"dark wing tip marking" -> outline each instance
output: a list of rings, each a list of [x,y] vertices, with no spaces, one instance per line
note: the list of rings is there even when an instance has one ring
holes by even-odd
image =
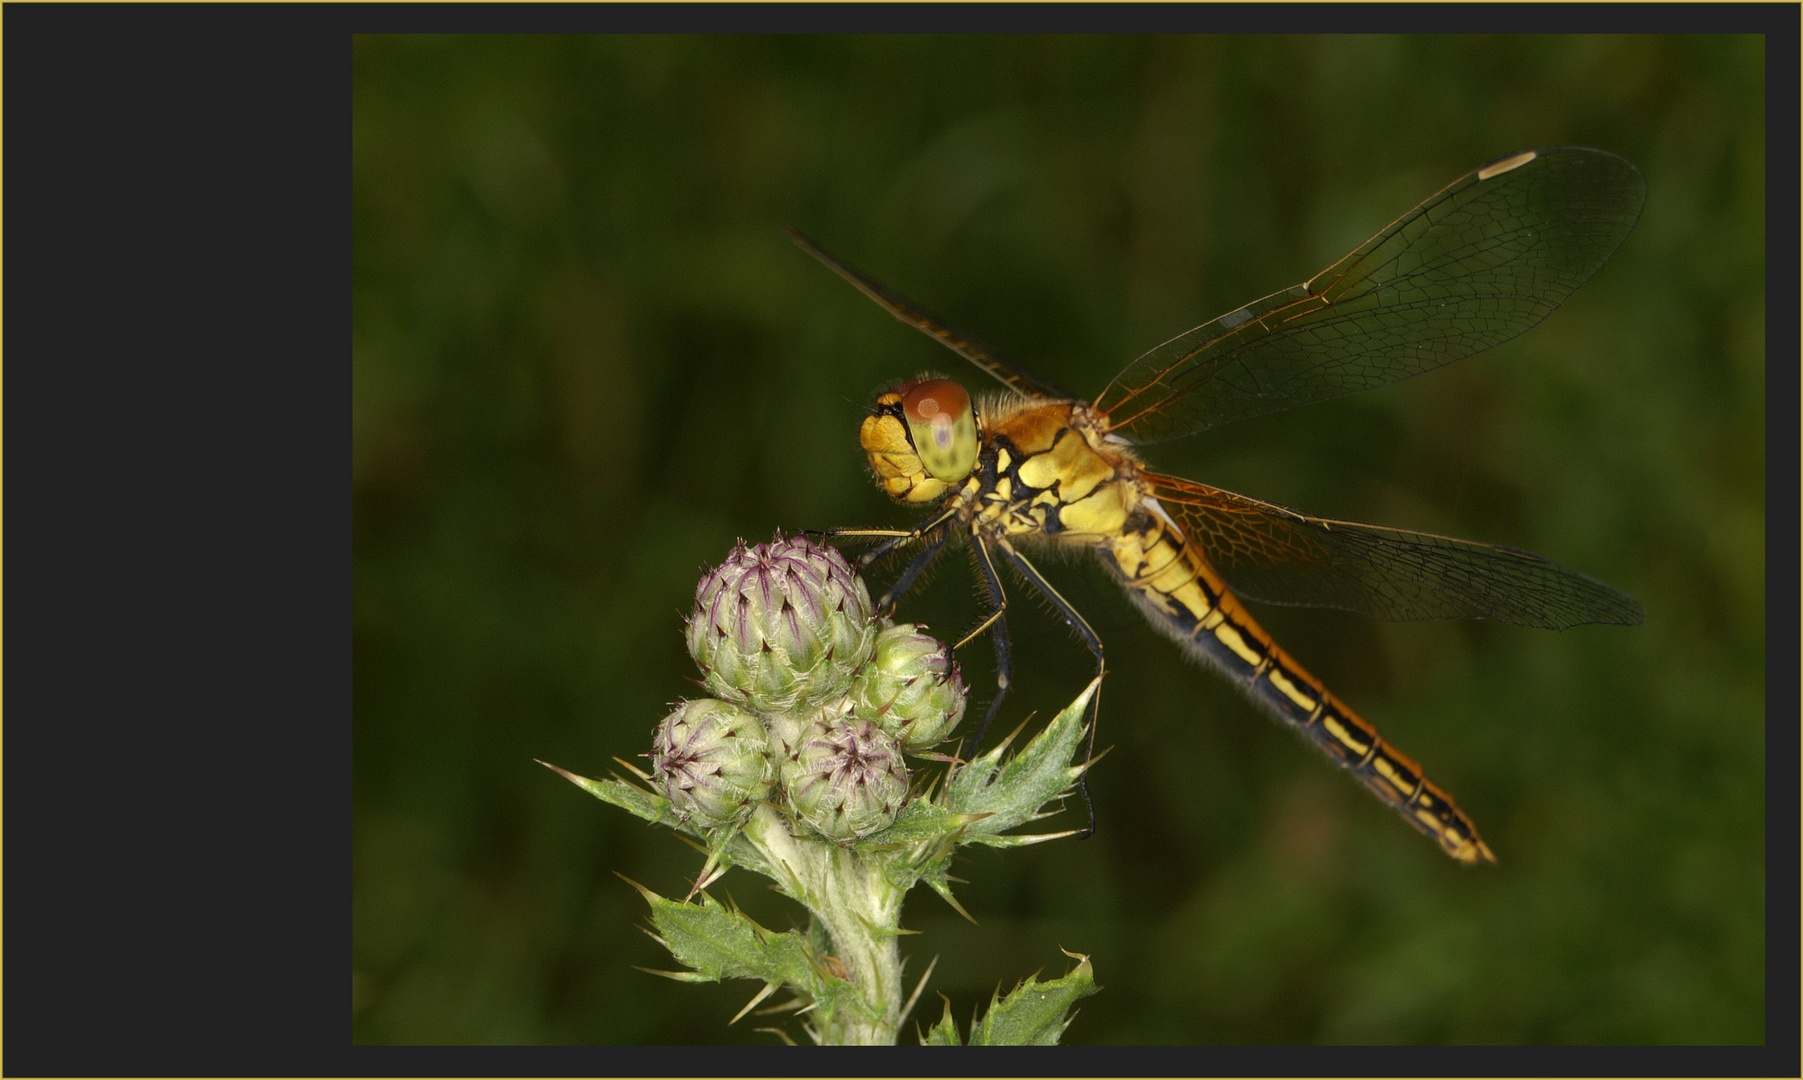
[[[1528,150],[1501,158],[1479,169],[1476,175],[1477,180],[1481,182],[1513,170],[1534,160],[1538,155],[1538,151]]]

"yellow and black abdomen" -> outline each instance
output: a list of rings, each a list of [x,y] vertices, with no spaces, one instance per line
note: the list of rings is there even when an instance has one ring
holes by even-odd
[[[1470,820],[1439,787],[1428,781],[1420,767],[1377,735],[1373,727],[1331,693],[1277,645],[1240,604],[1207,561],[1174,524],[1148,506],[1140,506],[1119,533],[1097,546],[1098,553],[1157,628],[1180,643],[1191,655],[1224,673],[1283,723],[1296,730],[1340,766],[1355,773],[1369,789],[1453,857],[1467,863],[1496,861]]]

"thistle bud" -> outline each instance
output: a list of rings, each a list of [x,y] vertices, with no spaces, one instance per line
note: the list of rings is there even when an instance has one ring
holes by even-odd
[[[921,632],[921,628],[904,622],[882,630],[876,639],[872,661],[856,674],[849,692],[854,716],[875,723],[909,750],[919,752],[945,739],[963,717],[967,696],[959,668],[948,646]]]
[[[802,734],[779,771],[795,816],[825,839],[840,843],[852,841],[893,824],[908,790],[908,774],[897,743],[872,723],[854,718],[817,722]]]
[[[837,550],[802,537],[784,539],[780,535],[769,544],[736,547],[723,564],[706,574],[698,585],[695,606],[687,624],[687,644],[712,694],[761,712],[777,712],[843,695],[855,671],[867,661],[876,634],[867,588]]]
[[[692,818],[708,828],[741,823],[767,797],[775,776],[774,760],[764,727],[755,714],[714,698],[682,702],[655,730],[652,755],[653,777],[681,819]]]

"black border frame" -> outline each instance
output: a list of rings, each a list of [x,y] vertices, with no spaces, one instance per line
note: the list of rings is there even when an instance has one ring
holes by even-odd
[[[616,5],[10,6],[3,110],[9,139],[11,415],[14,709],[5,799],[8,1075],[906,1075],[940,1070],[912,1048],[858,1056],[742,1048],[422,1048],[349,1046],[342,958],[349,941],[350,703],[348,379],[323,357],[342,357],[349,337],[349,35],[354,33],[519,31],[908,32],[1563,31],[1767,33],[1768,357],[1799,357],[1798,190],[1799,9],[1792,5],[726,4]],[[1798,367],[1767,363],[1767,532],[1767,1040],[1765,1047],[1068,1048],[960,1059],[957,1071],[1015,1075],[1798,1075],[1798,758]],[[237,1033],[200,1043],[190,1031]]]

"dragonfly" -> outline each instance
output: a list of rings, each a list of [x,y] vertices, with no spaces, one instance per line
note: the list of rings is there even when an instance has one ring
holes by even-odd
[[[978,745],[1012,684],[1012,660],[1001,566],[1046,600],[1105,671],[1103,641],[1022,551],[1043,544],[1091,550],[1153,626],[1312,744],[1461,864],[1495,863],[1494,854],[1453,798],[1272,639],[1241,601],[1339,609],[1387,620],[1485,618],[1540,629],[1643,622],[1643,606],[1622,591],[1556,562],[1516,548],[1328,518],[1151,470],[1140,448],[1231,423],[1383,386],[1435,369],[1514,338],[1543,320],[1606,263],[1632,230],[1645,202],[1646,184],[1634,165],[1608,151],[1553,147],[1511,154],[1474,170],[1435,193],[1320,273],[1176,336],[1130,362],[1094,398],[1076,398],[947,325],[790,229],[790,239],[900,321],[928,335],[1000,383],[1001,392],[975,400],[957,380],[928,377],[900,382],[879,395],[859,434],[878,485],[899,503],[932,511],[915,529],[833,529],[833,535],[880,540],[859,558],[861,567],[919,545],[877,607],[889,612],[955,538],[969,543],[989,608],[962,645],[988,632],[996,656],[997,690],[973,739]]]

